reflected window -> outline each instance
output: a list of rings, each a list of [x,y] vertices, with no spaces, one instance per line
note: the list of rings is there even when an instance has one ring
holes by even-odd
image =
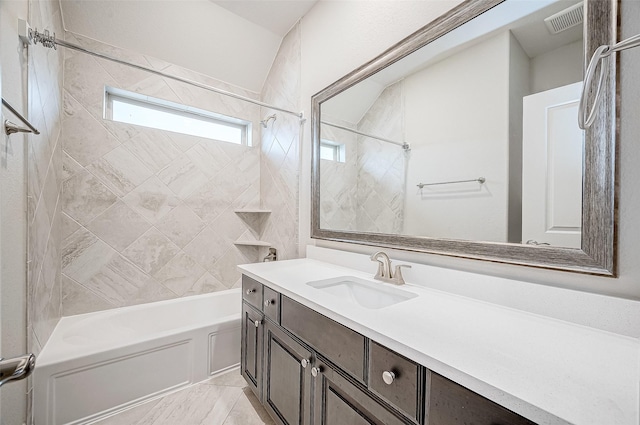
[[[344,163],[346,158],[345,152],[346,150],[344,144],[340,144],[333,141],[322,139],[320,145],[320,159]]]

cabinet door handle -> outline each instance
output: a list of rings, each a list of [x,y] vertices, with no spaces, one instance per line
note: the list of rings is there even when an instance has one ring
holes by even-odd
[[[265,300],[264,302],[264,306],[267,307],[271,305],[271,304],[275,304],[275,300]]]
[[[259,327],[262,322],[262,320],[256,320],[254,321],[254,325],[257,329]]]
[[[390,371],[384,371],[382,375],[383,381],[386,383],[384,384],[390,385],[394,382],[395,378],[396,377],[394,372]]]
[[[310,360],[306,359],[307,358],[302,358],[300,362],[300,363],[303,368],[305,368],[310,364]]]
[[[317,377],[318,375],[322,373],[323,369],[322,366],[316,366],[318,367],[314,367],[311,369],[311,373],[313,377]]]
[[[247,295],[249,295],[256,292],[256,289],[254,288],[250,288],[252,289],[247,289],[246,292]]]

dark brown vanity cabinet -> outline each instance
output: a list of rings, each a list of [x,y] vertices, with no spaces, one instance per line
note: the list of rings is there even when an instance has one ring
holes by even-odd
[[[290,425],[300,424],[305,425],[310,424],[311,415],[310,410],[311,384],[312,376],[310,371],[313,360],[312,353],[286,333],[276,324],[270,321],[266,321],[264,329],[264,358],[263,381],[263,404],[271,416],[283,424]]]
[[[243,276],[243,302],[241,364],[242,375],[274,420],[281,425],[536,425],[530,421],[479,395],[439,375],[385,347],[297,302],[288,298],[250,278]]]
[[[262,384],[263,350],[263,338],[264,334],[263,329],[264,323],[263,314],[253,308],[247,303],[243,301],[242,310],[241,335],[241,373],[256,396],[261,399]]]

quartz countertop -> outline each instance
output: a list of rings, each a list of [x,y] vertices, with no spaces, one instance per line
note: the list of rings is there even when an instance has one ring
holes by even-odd
[[[640,343],[637,339],[412,284],[403,285],[402,290],[416,293],[417,297],[380,309],[368,309],[310,286],[306,282],[351,275],[382,285],[392,285],[373,280],[371,274],[312,259],[299,259],[238,266],[242,272],[267,286],[384,345],[436,372],[540,424],[613,425],[638,425],[640,397]]]

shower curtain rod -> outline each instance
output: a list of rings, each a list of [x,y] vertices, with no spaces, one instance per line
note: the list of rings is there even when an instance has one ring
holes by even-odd
[[[405,150],[409,150],[410,148],[409,144],[405,142],[400,142],[376,136],[362,132],[346,127],[335,124],[325,121],[321,121],[321,124],[324,124],[328,126],[348,131],[356,134],[375,139],[397,145],[401,147]]]
[[[162,72],[101,53],[99,53],[69,42],[57,39],[54,34],[50,35],[48,29],[41,33],[36,30],[30,29],[28,31],[29,36],[27,43],[32,42],[37,45],[39,41],[44,47],[56,49],[57,45],[67,48],[124,65],[128,66],[177,81],[188,84],[213,92],[260,106],[296,116],[303,121],[303,113],[292,111],[278,107],[227,91],[220,89],[191,80]]]

